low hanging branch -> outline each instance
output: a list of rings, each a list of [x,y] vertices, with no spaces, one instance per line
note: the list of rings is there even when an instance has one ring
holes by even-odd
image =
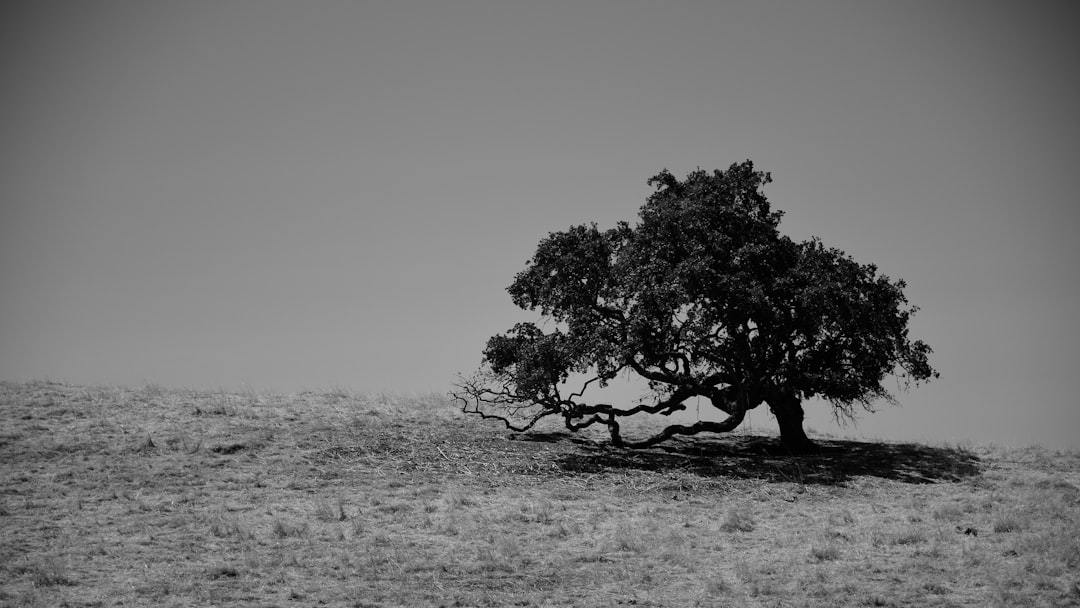
[[[857,404],[870,411],[877,399],[893,399],[882,383],[894,374],[905,388],[938,377],[928,360],[931,350],[925,343],[908,339],[908,322],[917,309],[907,304],[904,281],[892,281],[871,264],[860,265],[838,249],[825,248],[817,238],[798,243],[778,233],[782,212],[772,210],[761,189],[772,180],[747,161],[713,173],[697,170],[681,181],[665,170],[648,181],[657,190],[646,200],[636,227],[623,222],[607,232],[586,224],[548,235],[508,289],[516,306],[538,311],[555,331],[545,332],[534,323],[522,323],[488,340],[480,373],[460,380],[452,393],[467,413],[502,421],[508,429],[524,433],[548,416],[559,416],[572,432],[595,425],[607,426],[613,445],[634,448],[650,447],[678,435],[731,432],[743,422],[747,411],[766,403],[777,419],[783,443],[795,453],[814,449],[803,429],[802,400],[817,396],[831,403],[838,418],[854,417]],[[630,442],[620,435],[620,420],[639,414],[671,415],[684,410],[686,400],[702,396],[728,417],[723,421],[674,424],[645,439]],[[593,383],[602,386],[625,370],[645,379],[653,391],[653,403],[624,408],[582,401]],[[570,374],[584,374],[591,377],[579,391],[563,397]]]
[[[669,425],[661,431],[642,440],[630,441],[622,437],[619,419],[641,414],[669,415],[686,409],[685,400],[696,394],[689,388],[679,389],[669,398],[652,405],[640,404],[628,409],[618,408],[610,404],[586,404],[574,400],[584,395],[585,388],[566,399],[560,399],[557,394],[545,397],[528,397],[514,393],[509,382],[504,381],[498,389],[490,388],[493,374],[478,374],[471,379],[461,378],[451,395],[462,404],[462,413],[477,415],[481,418],[501,421],[507,429],[521,433],[529,431],[541,420],[549,416],[560,415],[569,430],[576,431],[598,424],[607,425],[613,446],[632,448],[648,448],[663,442],[676,435],[692,435],[702,432],[727,433],[741,425],[747,409],[745,399],[727,398],[727,392],[720,390],[709,391],[712,399],[725,399],[722,409],[730,414],[723,422],[699,421],[692,425]]]

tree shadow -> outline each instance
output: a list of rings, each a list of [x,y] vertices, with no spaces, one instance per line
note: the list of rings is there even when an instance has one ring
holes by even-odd
[[[857,476],[869,476],[909,483],[955,482],[981,473],[981,460],[966,450],[909,443],[878,443],[849,440],[818,440],[818,450],[807,454],[793,455],[774,437],[738,435],[721,438],[702,438],[674,439],[655,448],[644,450],[616,449],[608,444],[565,433],[551,433],[536,437],[520,436],[522,440],[564,444],[569,449],[560,451],[555,463],[564,471],[570,473],[599,473],[630,469],[654,471],[683,471],[710,478],[734,478],[810,484],[837,484]]]

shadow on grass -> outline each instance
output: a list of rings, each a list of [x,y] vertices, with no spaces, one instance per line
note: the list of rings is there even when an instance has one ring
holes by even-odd
[[[568,473],[599,473],[622,469],[661,471],[683,471],[706,477],[724,477],[810,484],[837,484],[855,476],[870,476],[909,483],[926,483],[961,480],[981,473],[981,463],[978,457],[965,450],[906,443],[877,443],[846,440],[818,440],[819,449],[809,454],[793,456],[774,437],[732,436],[721,438],[693,438],[673,440],[649,450],[620,449],[567,434],[557,433],[543,436],[521,436],[521,440],[576,444],[576,449],[561,453],[555,463]]]

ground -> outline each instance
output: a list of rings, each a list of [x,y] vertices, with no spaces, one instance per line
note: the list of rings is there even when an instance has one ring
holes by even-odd
[[[639,452],[610,448],[601,436],[575,435],[553,427],[525,436],[459,413],[445,397],[359,394],[342,389],[287,395],[112,387],[79,387],[42,381],[0,384],[0,606],[770,606],[1080,606],[1080,453],[1028,448],[869,443],[822,438],[822,452],[808,457],[786,457],[774,436],[693,437]]]

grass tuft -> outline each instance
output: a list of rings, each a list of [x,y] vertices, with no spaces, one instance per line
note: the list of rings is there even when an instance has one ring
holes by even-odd
[[[239,572],[235,567],[224,565],[220,565],[209,568],[206,575],[212,580],[227,578],[235,578],[239,577]]]
[[[340,497],[335,503],[325,499],[318,500],[314,509],[314,515],[317,520],[324,523],[346,521],[348,517],[345,512],[344,505]]]
[[[832,543],[824,543],[826,544],[812,546],[810,554],[813,560],[818,562],[831,561],[837,560],[841,554],[840,548],[836,545]]]
[[[274,520],[272,529],[275,535],[280,538],[303,538],[307,536],[309,528],[307,524],[303,523],[288,522],[279,518]]]
[[[754,518],[751,512],[747,507],[741,505],[729,508],[723,522],[720,526],[720,530],[724,532],[750,532],[754,530],[755,526]]]
[[[26,577],[33,587],[71,586],[75,584],[73,580],[69,575],[69,568],[56,557],[52,556],[44,556],[32,561],[13,567],[13,573],[17,576]]]
[[[1008,533],[1021,531],[1025,526],[1025,516],[1019,513],[1013,512],[1002,514],[996,517],[992,524],[992,530],[996,533]]]

